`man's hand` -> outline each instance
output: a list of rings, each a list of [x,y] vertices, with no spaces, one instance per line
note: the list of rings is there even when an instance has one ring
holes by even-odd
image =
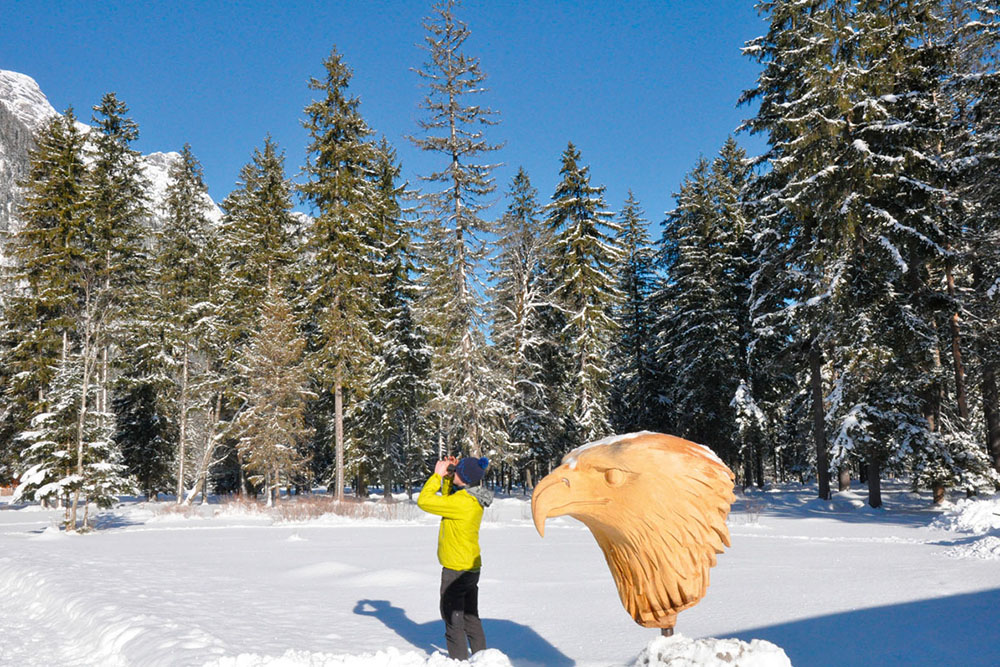
[[[434,473],[442,477],[449,475],[448,466],[457,464],[458,460],[456,457],[447,457],[440,460],[435,464]]]

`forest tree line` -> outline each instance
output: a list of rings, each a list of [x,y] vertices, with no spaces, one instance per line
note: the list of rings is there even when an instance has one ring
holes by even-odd
[[[178,503],[217,492],[299,490],[326,483],[334,494],[412,488],[444,453],[490,457],[490,483],[528,488],[572,447],[610,434],[653,429],[693,439],[716,450],[746,487],[773,481],[816,481],[821,498],[859,478],[868,483],[870,504],[880,506],[879,481],[886,474],[908,476],[916,488],[984,493],[1000,485],[1000,399],[997,383],[1000,265],[1000,79],[997,71],[998,15],[989,2],[771,1],[758,4],[770,30],[743,48],[761,66],[757,82],[740,98],[757,109],[741,130],[765,137],[765,155],[750,159],[733,138],[687,173],[656,240],[634,195],[615,213],[572,142],[561,155],[559,184],[544,203],[522,168],[507,186],[500,216],[486,217],[496,192],[488,133],[499,117],[478,102],[486,76],[464,45],[470,32],[448,0],[426,22],[423,117],[411,142],[438,157],[442,168],[408,187],[392,146],[369,128],[349,90],[351,70],[335,48],[309,85],[316,99],[304,109],[308,157],[293,181],[280,148],[268,136],[245,165],[216,225],[197,158],[187,145],[172,168],[164,206],[154,212],[136,150],[137,125],[113,92],[94,107],[91,131],[81,132],[70,109],[38,132],[18,230],[3,242],[12,261],[3,277],[0,422],[0,476],[19,483],[19,498],[65,504],[72,527],[89,501],[107,505],[121,492],[174,493]]]

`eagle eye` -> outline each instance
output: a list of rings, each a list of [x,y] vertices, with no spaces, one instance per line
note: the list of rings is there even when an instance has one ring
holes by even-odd
[[[626,473],[620,469],[610,468],[605,471],[604,474],[606,481],[610,486],[615,487],[622,485],[626,479]]]

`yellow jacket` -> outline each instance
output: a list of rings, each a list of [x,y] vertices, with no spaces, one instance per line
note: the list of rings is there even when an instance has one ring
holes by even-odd
[[[418,497],[417,504],[422,510],[442,517],[439,530],[437,555],[442,567],[454,570],[479,570],[481,566],[481,557],[478,536],[484,509],[477,499],[464,490],[451,493],[451,481],[434,473],[424,485]],[[436,494],[440,489],[441,495]]]

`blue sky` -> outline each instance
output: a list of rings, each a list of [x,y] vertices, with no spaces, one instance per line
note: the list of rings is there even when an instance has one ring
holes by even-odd
[[[355,74],[349,91],[361,99],[361,112],[371,127],[396,147],[409,183],[442,166],[436,156],[418,151],[404,138],[416,132],[424,90],[412,68],[424,63],[422,19],[431,14],[431,0],[188,2],[129,2],[0,0],[0,67],[32,75],[58,110],[73,105],[83,121],[104,92],[116,91],[140,126],[142,152],[177,150],[187,141],[203,164],[211,195],[219,203],[234,186],[239,169],[269,132],[286,152],[288,174],[295,177],[303,163],[307,136],[301,125],[303,107],[311,100],[307,79],[322,74],[322,61],[335,45]],[[741,91],[753,85],[758,67],[740,54],[740,46],[766,29],[749,0],[666,2],[465,0],[457,13],[472,29],[466,52],[479,58],[490,90],[480,100],[500,112],[501,122],[487,137],[506,146],[493,156],[505,165],[497,170],[497,203],[486,217],[500,215],[508,185],[518,166],[523,164],[545,204],[558,181],[561,154],[570,140],[579,148],[596,184],[606,185],[608,207],[617,212],[631,187],[658,235],[658,225],[682,179],[701,155],[712,156],[752,109],[735,107]],[[740,141],[753,153],[762,150],[761,140],[743,136]]]

